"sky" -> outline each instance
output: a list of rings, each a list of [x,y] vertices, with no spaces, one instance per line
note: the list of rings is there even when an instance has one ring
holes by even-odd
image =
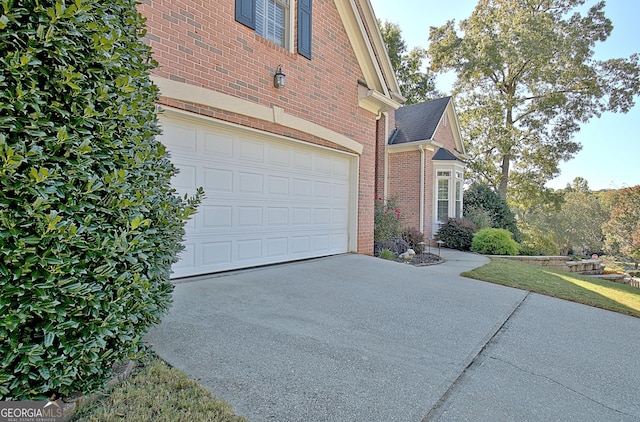
[[[582,150],[575,155],[573,159],[560,164],[560,175],[546,184],[550,188],[561,189],[578,177],[586,179],[591,190],[616,189],[640,185],[640,96],[635,99],[636,105],[626,114],[607,113],[584,124],[574,139],[582,145]],[[409,50],[416,46],[428,48],[429,27],[442,25],[453,18],[457,23],[470,16],[476,5],[478,0],[370,0],[377,18],[398,24]],[[640,53],[640,0],[606,0],[605,14],[612,21],[614,28],[609,38],[603,43],[596,44],[595,58],[600,60],[612,58],[627,57],[633,53]],[[444,75],[436,78],[436,87],[446,93],[450,93],[453,76]],[[593,5],[597,1],[587,0],[587,6]]]

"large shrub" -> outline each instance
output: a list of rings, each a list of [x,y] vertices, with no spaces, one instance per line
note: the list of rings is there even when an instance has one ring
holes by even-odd
[[[439,229],[438,234],[439,239],[443,241],[445,247],[465,251],[470,250],[473,238],[478,229],[475,224],[465,219],[453,218],[449,218],[445,224]]]
[[[388,198],[386,201],[382,198],[376,196],[374,206],[374,241],[379,242],[401,237],[402,225],[402,215],[400,210],[397,205],[398,201],[397,197]]]
[[[167,277],[179,251],[185,222],[201,197],[180,199],[170,187],[170,178],[176,173],[162,145],[154,139],[159,132],[154,111],[157,89],[150,83],[149,72],[155,66],[148,47],[140,41],[145,23],[135,8],[136,0],[90,1],[3,1],[0,13],[0,349],[0,399],[30,399],[56,393],[63,396],[75,391],[87,393],[102,385],[113,362],[137,356],[143,348],[141,337],[151,324],[157,323],[170,305],[172,286]]]
[[[491,227],[505,229],[509,231],[513,234],[516,241],[520,241],[520,234],[515,216],[505,201],[486,184],[475,182],[463,193],[463,203],[464,215],[479,220],[475,222],[482,228],[485,228],[488,222],[486,217],[490,217]]]
[[[471,250],[482,254],[497,255],[517,255],[519,250],[518,244],[513,240],[512,233],[505,229],[489,228],[479,230],[474,236],[472,243]]]

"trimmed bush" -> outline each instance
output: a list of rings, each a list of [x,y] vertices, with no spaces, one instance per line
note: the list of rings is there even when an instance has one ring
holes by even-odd
[[[517,255],[519,250],[518,244],[513,240],[512,233],[505,229],[487,228],[479,231],[474,235],[472,243],[471,250],[482,254],[495,255]]]
[[[471,249],[472,242],[474,235],[477,231],[477,226],[473,223],[464,219],[454,218],[449,218],[446,223],[442,226],[438,232],[438,237],[444,242],[444,246],[446,247],[463,251],[467,251]]]
[[[98,2],[78,1],[4,1],[0,14],[0,241],[0,399],[29,399],[91,392],[103,385],[114,362],[138,357],[144,348],[141,337],[152,324],[158,323],[171,302],[172,285],[167,277],[181,247],[185,223],[201,199],[201,190],[195,197],[180,199],[169,184],[176,171],[162,145],[154,139],[159,132],[155,111],[157,88],[150,82],[149,72],[155,65],[150,50],[139,38],[144,35],[144,22],[136,9],[136,0],[107,0]]]

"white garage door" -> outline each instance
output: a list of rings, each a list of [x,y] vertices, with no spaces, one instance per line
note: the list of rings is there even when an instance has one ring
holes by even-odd
[[[173,278],[184,277],[253,266],[349,252],[350,221],[355,220],[350,211],[353,191],[352,177],[355,169],[353,156],[327,149],[286,140],[265,134],[227,127],[197,119],[163,115],[161,121],[163,132],[160,139],[169,149],[172,161],[181,171],[173,180],[173,185],[181,194],[194,192],[199,185],[205,189],[206,198],[186,228],[185,250],[180,254],[180,261],[173,266]]]

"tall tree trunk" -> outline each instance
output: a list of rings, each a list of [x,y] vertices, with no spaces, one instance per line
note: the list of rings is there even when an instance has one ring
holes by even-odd
[[[512,143],[512,139],[509,139],[509,143],[508,147],[502,156],[501,171],[500,183],[498,189],[498,195],[504,200],[506,201],[508,184],[509,180],[510,164],[512,156],[511,152],[513,147]],[[505,126],[509,137],[513,136],[513,122],[512,107],[508,105],[506,111]]]
[[[506,200],[509,177],[510,164],[511,158],[509,153],[505,153],[502,158],[501,171],[500,183],[498,189],[498,195],[504,200]]]

